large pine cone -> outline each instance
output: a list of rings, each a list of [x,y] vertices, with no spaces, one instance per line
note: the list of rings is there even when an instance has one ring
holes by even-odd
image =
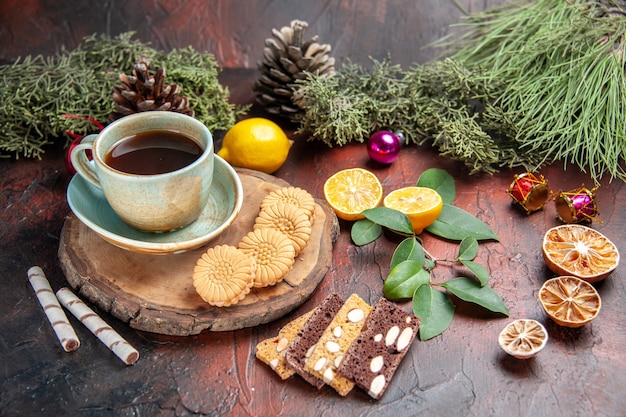
[[[296,122],[302,110],[292,102],[292,95],[298,88],[297,80],[306,78],[308,74],[320,76],[329,76],[335,73],[334,65],[335,59],[329,56],[331,45],[317,43],[318,35],[303,42],[303,35],[309,23],[295,19],[290,26],[272,30],[273,37],[266,39],[263,60],[258,63],[258,67],[262,73],[261,78],[256,81],[253,88],[257,93],[256,101],[270,113],[285,116]]]
[[[150,74],[149,65],[146,61],[139,61],[134,65],[132,75],[120,74],[119,78],[120,82],[114,86],[113,98],[116,110],[109,115],[109,121],[113,121],[130,114],[141,112],[157,110],[179,112],[193,117],[195,113],[189,106],[188,98],[180,95],[181,90],[179,86],[175,84],[169,85],[165,84],[165,68],[157,68],[154,74]]]

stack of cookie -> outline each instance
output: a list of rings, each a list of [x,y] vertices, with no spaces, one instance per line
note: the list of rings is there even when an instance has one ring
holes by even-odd
[[[256,357],[268,365],[284,380],[298,374],[309,383],[319,389],[325,385],[331,386],[342,396],[347,395],[355,385],[364,390],[374,399],[381,398],[401,361],[407,352],[417,333],[421,321],[415,315],[408,313],[383,297],[372,307],[354,293],[345,302],[338,294],[331,294],[315,309],[286,324],[279,332],[278,336],[261,341],[256,347]]]
[[[311,194],[299,187],[282,187],[271,192],[262,201],[259,214],[254,223],[253,230],[246,234],[236,246],[226,245],[217,245],[208,249],[197,262],[193,274],[193,284],[198,294],[208,303],[215,306],[224,307],[236,304],[248,294],[252,287],[265,287],[274,285],[283,280],[292,268],[296,258],[308,244],[314,217],[315,201]]]

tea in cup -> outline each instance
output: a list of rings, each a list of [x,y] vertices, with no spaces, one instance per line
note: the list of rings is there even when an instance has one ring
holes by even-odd
[[[169,111],[149,111],[126,116],[110,124],[98,134],[86,136],[71,152],[70,157],[73,165],[79,175],[96,187],[101,189],[111,207],[124,222],[137,229],[148,232],[169,232],[188,225],[198,218],[208,202],[214,169],[214,148],[212,136],[207,127],[193,117]],[[85,150],[92,150],[93,162],[88,161]]]

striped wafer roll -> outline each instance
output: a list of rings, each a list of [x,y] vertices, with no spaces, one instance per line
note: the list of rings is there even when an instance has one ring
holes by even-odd
[[[65,307],[83,324],[104,344],[127,365],[131,365],[135,363],[139,357],[139,352],[131,345],[70,290],[67,288],[60,288],[56,294],[58,299],[64,307]]]
[[[27,273],[29,281],[34,290],[39,301],[53,329],[63,348],[67,352],[74,351],[80,346],[80,342],[64,311],[61,307],[42,269],[38,266],[34,266],[29,269]]]

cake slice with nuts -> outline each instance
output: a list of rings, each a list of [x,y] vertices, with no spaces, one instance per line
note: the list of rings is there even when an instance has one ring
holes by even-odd
[[[315,311],[315,308],[288,323],[281,328],[277,336],[259,342],[256,346],[255,353],[257,358],[268,365],[279,375],[281,379],[285,380],[296,374],[295,370],[288,365],[285,360],[285,353],[288,347],[296,337],[298,332]]]
[[[323,380],[312,375],[305,371],[304,367],[307,361],[321,336],[345,301],[338,294],[334,293],[326,297],[320,304],[298,333],[295,339],[288,348],[285,354],[285,360],[289,366],[295,370],[300,376],[312,385],[319,389],[324,386]]]
[[[321,336],[304,367],[305,371],[322,380],[336,390],[340,395],[345,396],[355,387],[353,381],[338,374],[337,370],[350,346],[362,331],[372,307],[356,294],[352,294],[339,310]]]
[[[348,350],[338,370],[339,374],[353,381],[375,399],[381,398],[401,361],[406,354],[417,333],[421,320],[412,313],[407,313],[398,306],[382,297],[376,304],[367,321],[365,328]]]

